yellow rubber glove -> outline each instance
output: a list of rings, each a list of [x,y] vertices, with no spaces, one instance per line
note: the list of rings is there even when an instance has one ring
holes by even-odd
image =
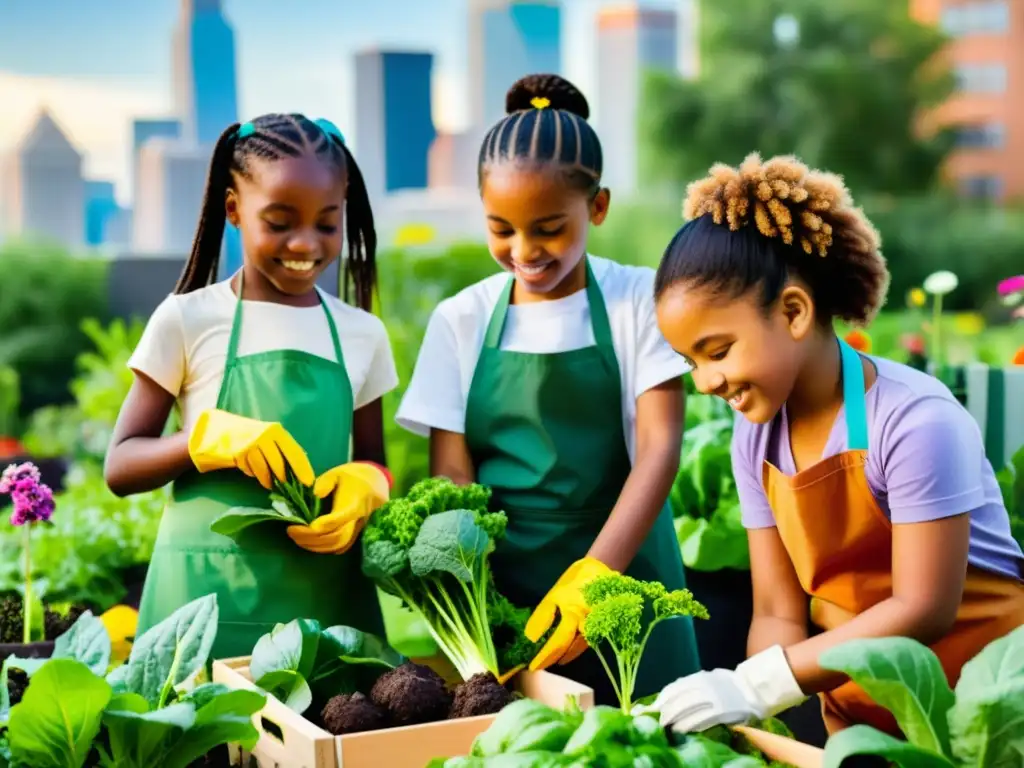
[[[330,512],[319,517],[308,525],[290,525],[287,530],[289,537],[299,546],[309,551],[324,554],[342,554],[350,548],[360,534],[371,514],[390,498],[390,477],[384,469],[372,463],[355,462],[338,466],[324,473],[317,479],[313,489],[316,496],[322,499],[333,493],[332,508]]]
[[[237,468],[247,475],[256,478],[264,488],[271,489],[274,477],[283,483],[288,480],[287,469],[291,469],[298,481],[305,485],[314,483],[315,474],[304,450],[280,423],[259,421],[217,409],[211,409],[201,413],[189,436],[189,454],[200,473],[223,469]]]
[[[566,664],[574,660],[588,647],[580,632],[584,620],[589,612],[582,595],[582,587],[597,577],[614,573],[607,565],[591,557],[585,557],[570,566],[542,600],[527,622],[524,633],[532,642],[536,642],[549,630],[558,614],[561,619],[554,632],[529,665],[531,672],[544,669],[555,663]]]

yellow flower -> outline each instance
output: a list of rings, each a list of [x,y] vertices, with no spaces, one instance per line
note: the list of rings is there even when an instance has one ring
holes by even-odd
[[[431,243],[435,237],[435,231],[433,227],[428,224],[423,224],[409,223],[400,228],[395,237],[395,247],[419,246]]]
[[[907,299],[908,306],[915,308],[919,308],[924,306],[927,300],[927,295],[923,289],[919,287],[915,287],[908,292]]]
[[[112,661],[124,661],[128,656],[137,630],[138,614],[136,610],[126,605],[116,605],[104,613],[100,618],[106,628],[111,640],[112,650]]]
[[[976,312],[966,312],[964,313],[958,313],[954,318],[954,327],[957,333],[964,336],[975,336],[981,334],[986,326],[982,315]]]
[[[545,97],[533,97],[530,102],[532,106],[538,109],[543,109],[550,106],[550,100]]]

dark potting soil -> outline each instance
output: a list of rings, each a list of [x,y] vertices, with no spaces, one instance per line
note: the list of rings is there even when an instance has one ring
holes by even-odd
[[[0,602],[0,643],[22,643],[24,626],[22,601],[20,597],[13,596],[5,598]],[[45,640],[52,641],[67,631],[85,611],[86,607],[77,605],[71,607],[65,616],[46,607],[43,619]]]

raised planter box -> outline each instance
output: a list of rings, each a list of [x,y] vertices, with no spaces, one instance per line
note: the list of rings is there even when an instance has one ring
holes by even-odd
[[[764,753],[767,758],[794,766],[794,768],[823,768],[824,750],[788,738],[745,726],[735,726],[734,730],[743,735],[754,746]]]
[[[231,764],[265,768],[422,768],[435,758],[468,754],[476,737],[490,726],[496,716],[491,715],[442,721],[339,736],[334,736],[293,711],[274,697],[268,697],[265,708],[252,719],[261,737],[250,754],[243,754],[237,745],[231,746]],[[558,708],[564,707],[570,698],[575,698],[582,710],[594,707],[594,698],[592,689],[560,676],[545,672],[523,672],[515,677],[514,687],[525,696]],[[212,680],[234,688],[254,688],[249,671],[249,656],[213,662]]]

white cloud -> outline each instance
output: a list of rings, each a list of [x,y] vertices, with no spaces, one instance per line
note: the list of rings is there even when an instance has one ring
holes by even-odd
[[[128,86],[64,77],[58,78],[30,76],[0,71],[0,109],[5,117],[0,123],[0,152],[5,152],[27,132],[41,109],[47,108],[83,156],[86,177],[114,180],[118,186],[118,196],[123,199],[130,193],[129,157],[131,141],[131,122],[134,118],[166,116],[170,111],[170,95],[167,87]]]

